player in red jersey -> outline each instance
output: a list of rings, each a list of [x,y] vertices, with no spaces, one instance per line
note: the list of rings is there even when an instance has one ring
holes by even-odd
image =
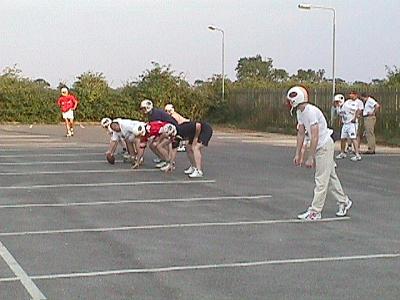
[[[61,90],[61,95],[57,101],[57,105],[60,107],[65,124],[67,132],[66,137],[70,137],[74,135],[74,110],[76,110],[78,104],[78,100],[77,99],[74,95],[70,94],[67,88],[63,87]]]

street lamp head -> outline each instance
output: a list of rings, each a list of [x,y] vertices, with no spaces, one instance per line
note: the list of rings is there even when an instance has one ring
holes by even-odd
[[[310,10],[312,8],[311,4],[299,4],[298,7],[299,9],[303,9]]]
[[[210,25],[209,24],[208,29],[212,30],[216,30],[216,27],[212,25]]]

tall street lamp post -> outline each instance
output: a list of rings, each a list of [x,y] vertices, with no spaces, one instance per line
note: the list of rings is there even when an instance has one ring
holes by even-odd
[[[224,72],[225,67],[225,63],[224,58],[225,54],[224,45],[225,44],[224,39],[224,30],[217,27],[213,25],[208,26],[208,29],[214,31],[218,31],[222,33],[222,75],[221,73],[222,79],[222,102],[224,102],[224,86],[225,70]]]
[[[331,100],[333,101],[335,94],[335,55],[336,57],[335,50],[336,46],[335,45],[335,39],[336,32],[335,34],[336,28],[336,12],[335,8],[331,7],[307,4],[300,4],[299,3],[298,8],[306,10],[317,9],[328,10],[332,12],[333,12],[333,29],[332,58],[332,98]]]

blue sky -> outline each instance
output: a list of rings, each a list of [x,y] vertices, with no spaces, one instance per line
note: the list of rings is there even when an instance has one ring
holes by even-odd
[[[199,79],[204,80],[221,71],[221,34],[207,29],[208,24],[213,24],[225,30],[225,68],[228,78],[235,79],[235,68],[240,58],[260,54],[265,58],[272,57],[275,67],[284,68],[291,74],[302,68],[325,69],[327,77],[331,75],[332,55],[332,14],[328,11],[316,10],[306,11],[296,8],[300,1],[284,0],[278,1],[256,0],[62,0],[0,0],[0,69],[17,64],[29,78],[44,78],[55,87],[60,80],[71,84],[77,76],[88,70],[104,73],[111,86],[121,86],[127,81],[135,80],[145,70],[151,67],[152,61],[170,65],[178,73],[183,73],[189,82]],[[336,38],[337,52],[336,75],[348,81],[360,80],[365,81],[386,76],[385,65],[400,65],[400,40],[398,36],[400,29],[400,0],[379,1],[341,0],[310,2],[309,3],[335,7],[337,12],[337,31]]]

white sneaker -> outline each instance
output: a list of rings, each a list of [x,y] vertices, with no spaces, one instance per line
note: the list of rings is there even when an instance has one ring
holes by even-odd
[[[339,153],[336,157],[336,159],[342,159],[347,157],[348,156],[344,153],[343,152]]]
[[[192,173],[188,175],[191,178],[198,178],[203,177],[203,172],[201,170],[195,169]]]
[[[348,211],[351,207],[352,206],[352,202],[347,196],[347,200],[346,203],[339,203],[338,211],[336,212],[336,216],[341,217],[342,217],[346,216]]]
[[[189,166],[188,168],[184,170],[184,174],[188,175],[194,172],[195,168],[193,166]]]
[[[139,165],[142,165],[144,161],[144,157],[142,156],[138,162]]]
[[[158,158],[155,158],[152,160],[154,164],[155,162],[156,164],[161,162],[161,159],[157,157]]]
[[[317,212],[310,208],[309,207],[307,211],[303,213],[298,215],[298,219],[300,219],[308,221],[313,221],[321,219],[321,213]]]
[[[361,155],[357,155],[350,158],[352,161],[360,161],[362,159]]]
[[[174,163],[172,163],[168,162],[165,166],[161,167],[160,170],[165,172],[169,171],[173,171],[175,168]]]
[[[72,127],[70,131],[71,136],[75,135],[74,134],[74,129]]]
[[[72,135],[71,131],[68,131],[66,135],[66,137],[71,137]]]
[[[160,168],[165,166],[167,163],[166,161],[161,161],[155,165],[156,168]]]
[[[186,150],[186,149],[185,145],[181,145],[177,148],[177,152],[185,152]]]
[[[132,157],[129,153],[125,153],[124,155],[123,153],[123,161],[126,162],[132,162],[134,158],[135,157]]]

